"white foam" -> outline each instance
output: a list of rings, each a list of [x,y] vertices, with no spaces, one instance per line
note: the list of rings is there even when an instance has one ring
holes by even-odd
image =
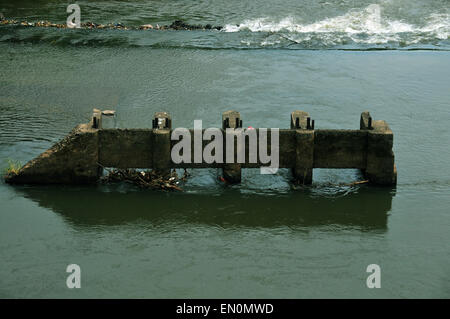
[[[276,32],[285,31],[295,33],[344,33],[350,35],[362,33],[372,35],[387,35],[385,40],[391,40],[395,38],[395,34],[408,32],[417,33],[431,33],[440,39],[447,39],[449,34],[450,26],[450,15],[445,13],[431,15],[427,20],[427,24],[422,27],[417,26],[400,21],[391,21],[383,18],[382,11],[378,4],[372,4],[362,10],[352,10],[345,14],[337,17],[329,18],[309,24],[305,24],[297,23],[293,17],[287,17],[278,21],[274,21],[269,18],[262,18],[250,20],[246,20],[238,26],[229,24],[224,27],[224,32],[236,32],[245,30],[253,32]],[[380,37],[374,37],[380,40]]]

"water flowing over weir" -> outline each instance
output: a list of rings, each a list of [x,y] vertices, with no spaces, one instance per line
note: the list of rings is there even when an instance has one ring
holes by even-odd
[[[29,21],[13,18],[0,21],[0,42],[24,43],[37,41],[54,45],[142,47],[168,48],[225,49],[266,49],[315,50],[322,49],[345,50],[429,50],[448,51],[450,47],[449,37],[450,31],[450,14],[447,2],[442,1],[441,10],[436,10],[433,6],[418,18],[413,7],[409,11],[405,9],[400,1],[385,1],[381,3],[367,3],[358,8],[348,7],[342,4],[337,6],[337,10],[325,15],[314,12],[307,12],[302,4],[295,4],[297,10],[287,11],[280,7],[277,13],[258,10],[249,13],[247,7],[236,17],[232,16],[226,19],[201,19],[196,16],[185,20],[167,20],[166,16],[156,17],[152,20],[141,18],[141,14],[133,12],[136,16],[132,19],[123,21],[121,16],[99,19],[93,16],[84,18],[79,30],[61,30],[66,28],[65,21],[58,16],[54,18],[47,16],[41,21],[33,20]],[[141,10],[148,10],[145,4],[139,4]],[[214,3],[217,11],[222,4]],[[235,3],[233,7],[237,8],[243,4]],[[182,37],[175,31],[182,31]]]
[[[163,175],[169,173],[171,168],[222,168],[225,179],[231,183],[239,183],[241,179],[241,168],[268,167],[261,159],[252,160],[250,143],[246,143],[246,130],[242,129],[242,119],[238,111],[227,111],[222,114],[222,137],[223,152],[218,161],[210,162],[202,158],[194,161],[182,162],[174,162],[171,152],[176,142],[171,139],[172,120],[168,112],[157,112],[154,117],[151,129],[102,129],[102,111],[95,109],[90,123],[77,126],[68,136],[38,157],[29,162],[16,173],[11,173],[5,177],[8,183],[51,184],[84,184],[97,182],[101,175],[102,167],[131,168],[151,168]],[[315,123],[306,111],[293,111],[290,118],[290,129],[280,129],[278,139],[274,145],[272,131],[263,142],[259,133],[261,129],[254,129],[259,151],[263,147],[272,154],[278,151],[277,168],[291,168],[295,181],[300,184],[312,184],[312,168],[354,168],[362,170],[370,183],[381,185],[396,185],[397,175],[392,148],[394,135],[385,121],[373,121],[368,111],[361,114],[359,130],[315,130]],[[191,139],[190,158],[197,158],[195,140]],[[203,138],[201,132],[201,155],[208,143]],[[194,138],[199,132],[195,129],[188,132]],[[234,129],[229,143],[230,129]]]

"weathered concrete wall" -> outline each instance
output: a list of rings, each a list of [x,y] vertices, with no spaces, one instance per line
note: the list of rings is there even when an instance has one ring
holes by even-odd
[[[279,132],[280,167],[281,168],[290,168],[295,165],[296,155],[296,130],[280,129]],[[201,163],[182,163],[178,164],[172,163],[172,167],[177,168],[222,168],[224,164],[216,163],[209,164],[204,161]],[[245,147],[245,163],[238,164],[243,168],[258,168],[262,166],[266,166],[267,164],[261,163],[259,157],[257,157],[257,163],[249,163],[249,155],[250,151],[249,146],[249,136],[245,137],[246,142]],[[269,155],[271,152],[271,143],[272,143],[270,131],[268,131],[267,140],[267,148]],[[224,150],[223,154],[222,163],[225,163],[225,149],[226,141],[225,132],[222,130]],[[191,138],[191,153],[190,158],[194,159],[194,140]],[[202,143],[203,150],[210,141],[204,140]],[[179,142],[180,141],[171,141],[171,148]],[[194,135],[194,130],[190,129],[189,131],[192,137]],[[256,135],[259,136],[259,129],[254,129]],[[203,134],[205,130],[202,130],[202,136]],[[258,148],[259,146],[259,139],[258,141]],[[235,161],[236,159],[236,152],[235,154]],[[234,140],[237,140],[236,136]],[[236,148],[236,142],[234,147]]]
[[[98,131],[99,137],[99,163],[106,167],[129,168],[138,168],[153,167],[153,129],[105,129]],[[361,169],[366,167],[367,138],[368,134],[366,131],[354,130],[316,130],[307,132],[314,135],[313,151],[313,168],[356,168]],[[296,162],[311,157],[302,146],[298,147],[297,135],[306,133],[298,130],[279,129],[280,168],[289,168],[294,167]],[[222,164],[209,164],[203,161],[202,163],[191,163],[169,164],[174,168],[203,168],[222,167]],[[246,137],[245,154],[246,162],[241,164],[241,168],[258,168],[264,165],[258,159],[257,163],[249,163],[249,152],[248,137]],[[269,154],[271,150],[271,136],[269,131],[267,141]],[[194,139],[191,139],[191,159],[194,159]],[[171,148],[180,141],[169,141]],[[203,148],[211,141],[202,141]],[[259,129],[255,129],[257,136],[259,135]],[[191,137],[195,131],[190,129]],[[223,145],[227,144],[223,140]]]
[[[397,180],[397,172],[394,161],[394,154],[392,150],[393,144],[393,134],[389,127],[385,121],[374,121],[373,126],[373,130],[368,131],[367,163],[364,172],[367,178],[374,184],[389,185],[396,184]]]
[[[153,167],[153,131],[150,129],[103,129],[98,131],[99,139],[99,145],[98,154],[99,163],[105,167],[128,168],[136,168]]]
[[[17,175],[10,175],[5,178],[8,183],[32,184],[84,184],[95,183],[100,176],[101,170],[97,164],[98,160],[98,129],[92,129],[90,124],[81,124],[74,129],[69,135],[36,158],[32,160],[22,167]]]
[[[257,155],[257,163],[250,163],[249,158],[250,147],[246,136],[244,163],[226,163],[226,134],[222,128],[222,134],[224,150],[222,163],[206,163],[203,158],[202,163],[194,163],[194,130],[188,130],[191,134],[191,163],[173,163],[171,159],[171,149],[179,141],[171,141],[171,118],[165,111],[157,113],[153,122],[153,129],[101,129],[101,114],[100,110],[96,110],[90,123],[77,126],[68,136],[35,159],[29,162],[15,175],[6,176],[6,181],[10,183],[59,184],[93,183],[100,177],[101,167],[132,168],[153,168],[166,173],[172,168],[224,168],[224,178],[231,182],[240,182],[241,168],[255,168],[267,166]],[[312,180],[312,168],[354,168],[362,170],[372,184],[395,185],[397,177],[392,148],[394,135],[385,121],[373,121],[368,112],[362,113],[360,121],[360,130],[314,130],[314,123],[306,112],[297,111],[291,114],[291,129],[279,129],[279,168],[292,168],[294,179],[303,184],[310,184]],[[223,113],[223,127],[240,127],[242,123],[239,113],[234,111]],[[268,130],[267,147],[271,154],[271,134]],[[202,140],[202,151],[209,142]],[[254,133],[258,138],[260,129],[254,129]],[[236,140],[234,146],[236,159]]]
[[[315,130],[314,147],[314,168],[355,168],[360,169],[366,167],[367,137],[367,131],[353,130]]]

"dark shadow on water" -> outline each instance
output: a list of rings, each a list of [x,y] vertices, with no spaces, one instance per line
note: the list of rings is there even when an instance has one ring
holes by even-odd
[[[17,187],[15,190],[42,207],[49,209],[62,216],[67,222],[76,226],[92,226],[96,225],[109,226],[137,223],[149,223],[156,226],[167,224],[202,224],[226,228],[237,227],[262,227],[267,228],[284,226],[297,227],[332,225],[355,227],[363,230],[386,230],[388,216],[396,189],[389,188],[359,187],[347,195],[320,196],[316,188],[307,188],[278,195],[244,194],[232,189],[228,189],[212,194],[167,193],[138,190],[133,190],[124,192],[116,189],[106,191],[95,187],[56,187]]]

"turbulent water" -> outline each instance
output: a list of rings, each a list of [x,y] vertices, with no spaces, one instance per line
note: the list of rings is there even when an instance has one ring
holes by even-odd
[[[150,127],[154,112],[170,111],[174,127],[192,127],[195,119],[202,119],[204,127],[220,127],[221,112],[232,108],[240,111],[245,126],[287,128],[292,110],[307,110],[315,120],[316,128],[358,128],[361,111],[370,110],[373,118],[386,120],[394,133],[394,153],[399,175],[397,187],[382,188],[347,184],[362,179],[359,171],[314,169],[313,186],[293,188],[289,169],[272,176],[259,175],[259,170],[244,170],[242,184],[228,187],[219,180],[220,170],[194,170],[182,193],[148,192],[124,184],[87,187],[11,186],[0,182],[0,297],[340,297],[428,297],[450,298],[450,173],[449,125],[450,85],[449,24],[450,4],[449,0],[335,1],[236,1],[79,1],[82,22],[117,23],[137,27],[143,24],[167,25],[178,19],[191,24],[223,25],[223,30],[176,31],[172,30],[76,30],[0,25],[0,164],[5,168],[8,158],[25,163],[66,135],[75,125],[88,121],[94,107],[116,110],[118,127]],[[18,1],[1,1],[0,12],[8,19],[32,22],[44,20],[65,24],[68,1]],[[82,268],[82,289],[71,290],[66,287],[66,267],[73,262]],[[368,264],[379,264],[382,272],[382,289],[367,289]]]
[[[176,1],[96,2],[81,1],[82,20],[100,23],[110,23],[119,22],[129,26],[138,26],[144,24],[164,25],[180,18],[189,23],[221,25],[225,28],[219,32],[210,31],[198,32],[156,34],[151,31],[146,34],[119,31],[105,36],[104,32],[92,31],[87,32],[27,30],[15,28],[2,28],[0,35],[0,42],[44,42],[63,45],[103,45],[199,48],[219,49],[230,48],[250,49],[267,48],[308,49],[353,49],[357,50],[378,49],[418,49],[449,50],[450,13],[448,0],[420,1],[396,0],[388,0],[377,3],[370,1],[280,1],[262,1]],[[60,23],[66,23],[65,3],[55,2],[41,2],[19,1],[23,6],[5,4],[4,17],[13,17],[19,20],[49,20]]]

